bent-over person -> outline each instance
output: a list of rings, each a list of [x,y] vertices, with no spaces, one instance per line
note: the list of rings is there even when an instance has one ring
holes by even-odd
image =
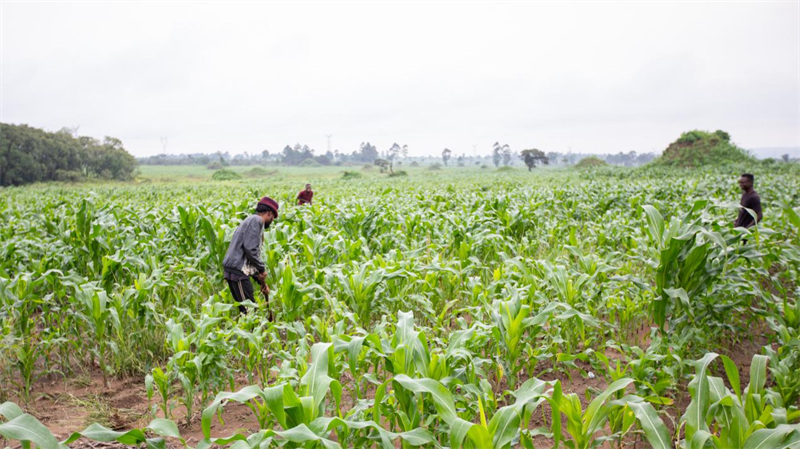
[[[223,262],[224,275],[234,299],[239,303],[239,311],[247,314],[247,309],[241,303],[247,300],[255,302],[254,292],[250,277],[254,278],[261,286],[261,291],[268,295],[269,291],[266,282],[266,267],[261,258],[261,251],[263,240],[263,233],[278,216],[279,205],[276,201],[268,197],[263,197],[256,206],[255,213],[242,221],[235,231]]]

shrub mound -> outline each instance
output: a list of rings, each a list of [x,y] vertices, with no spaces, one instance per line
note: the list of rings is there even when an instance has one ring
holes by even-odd
[[[234,171],[226,169],[219,169],[212,175],[212,179],[216,181],[221,181],[241,179],[242,175]]]
[[[606,161],[595,156],[591,156],[581,159],[575,166],[575,168],[590,168],[594,167],[607,166],[608,164]]]
[[[342,179],[347,179],[345,180],[360,178],[362,177],[361,173],[354,171],[344,171],[342,177]]]
[[[682,134],[677,140],[669,145],[660,156],[652,162],[653,166],[698,167],[708,165],[720,165],[728,163],[753,163],[756,159],[745,150],[730,142],[730,136],[727,132],[720,130],[713,132],[694,130]]]

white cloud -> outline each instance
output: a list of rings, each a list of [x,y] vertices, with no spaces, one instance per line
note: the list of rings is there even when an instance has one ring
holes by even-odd
[[[160,136],[169,136],[168,152],[280,150],[286,143],[306,142],[319,152],[326,150],[326,134],[333,133],[333,147],[350,153],[364,140],[386,150],[394,141],[408,144],[412,154],[439,153],[443,147],[471,154],[474,143],[485,153],[495,141],[507,142],[516,150],[533,146],[549,151],[617,152],[661,150],[685,129],[725,129],[744,147],[800,146],[800,7],[798,3],[486,3],[469,2],[111,3],[3,3],[1,24],[0,120],[53,129],[80,124],[82,134],[119,137],[136,156],[161,152]]]

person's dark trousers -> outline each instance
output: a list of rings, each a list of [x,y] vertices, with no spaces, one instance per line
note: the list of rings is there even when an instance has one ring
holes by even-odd
[[[229,287],[234,298],[239,303],[239,312],[246,314],[247,310],[245,306],[240,303],[248,299],[251,301],[255,302],[254,292],[252,283],[250,279],[245,279],[236,281],[231,280],[227,280]]]

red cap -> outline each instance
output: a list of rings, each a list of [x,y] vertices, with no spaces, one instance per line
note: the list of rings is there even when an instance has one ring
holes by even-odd
[[[262,204],[267,206],[271,208],[275,213],[277,218],[279,206],[277,202],[274,200],[270,198],[265,196],[260,200],[258,204]]]

